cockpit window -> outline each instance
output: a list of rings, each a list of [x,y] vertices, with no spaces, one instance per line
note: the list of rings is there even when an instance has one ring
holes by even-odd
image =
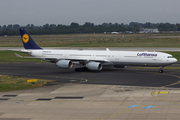
[[[169,56],[166,58],[175,58],[173,56]]]

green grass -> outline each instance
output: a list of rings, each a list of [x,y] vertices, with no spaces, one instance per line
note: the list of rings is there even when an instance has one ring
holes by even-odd
[[[29,78],[25,78],[10,76],[4,75],[0,75],[0,92],[7,91],[22,90],[35,88],[44,86],[48,83],[46,82],[53,82],[49,80],[44,80],[40,79],[36,82],[32,83],[27,83],[27,80],[31,79]]]
[[[122,36],[123,34],[116,35],[110,34],[70,34],[66,35],[32,35],[32,37],[39,46],[44,47],[102,47],[151,47],[180,47],[180,34],[124,34],[125,38],[123,40]],[[0,36],[0,47],[23,47],[20,36],[12,36],[4,37]]]
[[[69,47],[102,47],[100,46],[105,47],[179,47],[180,45],[180,38],[129,38],[125,39],[119,38],[112,38],[108,39],[98,40],[77,41],[70,43],[70,41],[58,46]]]

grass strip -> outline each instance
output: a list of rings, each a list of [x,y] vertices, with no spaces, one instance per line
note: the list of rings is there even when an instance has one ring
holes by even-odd
[[[151,47],[177,47],[177,49],[180,45],[180,35],[178,32],[178,34],[117,34],[119,35],[111,34],[70,34],[48,35],[32,35],[33,40],[34,39],[38,46],[43,47],[102,47]],[[23,47],[22,41],[20,37],[20,35],[16,36],[10,36],[6,37],[0,36],[0,46],[3,47]],[[125,37],[123,39],[122,35]]]
[[[37,82],[29,82],[29,83],[26,81],[33,78],[17,77],[13,76],[1,75],[0,75],[0,92],[9,91],[22,90],[35,88],[44,86],[49,82],[53,82],[50,80],[46,80],[40,79],[39,78]]]

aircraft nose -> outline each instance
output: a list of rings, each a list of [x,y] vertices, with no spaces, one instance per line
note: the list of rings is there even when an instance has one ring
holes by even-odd
[[[177,59],[175,57],[175,62],[177,62]]]
[[[172,62],[174,63],[178,61],[177,60],[175,57]]]

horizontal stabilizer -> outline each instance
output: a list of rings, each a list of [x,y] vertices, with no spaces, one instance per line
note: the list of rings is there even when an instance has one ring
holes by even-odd
[[[23,57],[16,53],[13,53],[18,57],[23,58]]]
[[[14,53],[17,57],[24,58],[37,58],[41,59],[43,57],[30,57],[22,56],[16,53]]]
[[[32,51],[31,50],[21,49],[5,49],[8,51],[13,51],[26,53],[31,53]]]

